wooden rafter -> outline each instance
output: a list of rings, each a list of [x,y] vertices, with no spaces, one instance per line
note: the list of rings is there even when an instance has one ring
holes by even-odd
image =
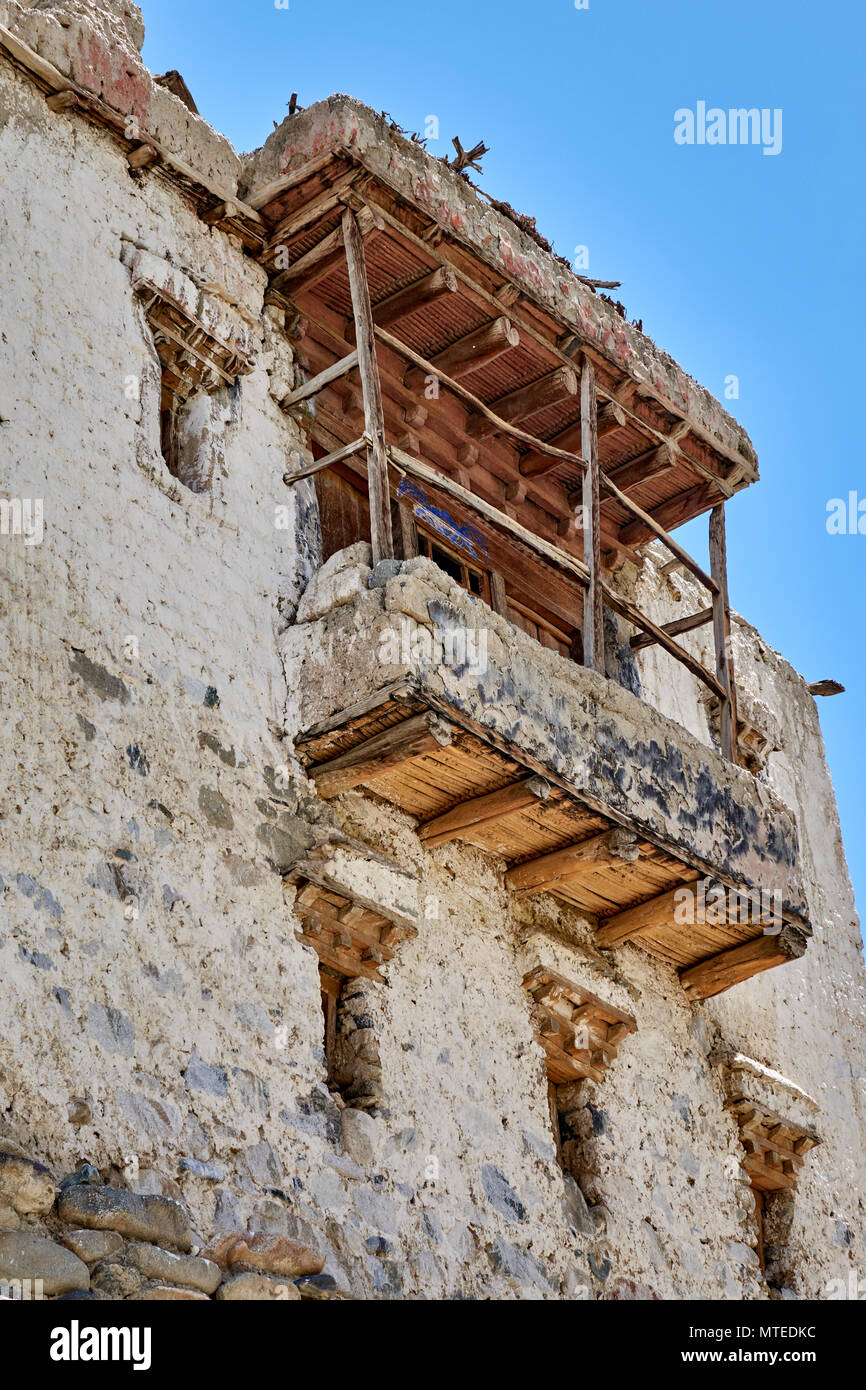
[[[438,751],[451,743],[451,728],[436,715],[426,712],[410,718],[366,740],[349,751],[309,769],[309,774],[315,782],[319,795],[328,799],[425,754]]]

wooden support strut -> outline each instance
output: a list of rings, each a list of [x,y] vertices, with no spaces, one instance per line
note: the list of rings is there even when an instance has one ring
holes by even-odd
[[[492,409],[499,421],[512,422],[527,418],[578,393],[577,375],[570,367],[560,366],[537,380],[528,384],[493,402]],[[471,437],[482,440],[498,432],[496,423],[488,415],[478,415],[470,418],[467,428]]]
[[[288,393],[279,402],[284,411],[316,394],[326,386],[353,370],[358,364],[358,351],[355,350],[317,374],[301,386]]]
[[[600,674],[605,675],[605,665],[600,533],[600,504],[595,370],[590,361],[584,357],[581,374],[581,452],[585,462],[582,491],[584,559],[589,575],[589,581],[583,603],[583,642],[584,664]]]
[[[639,856],[636,834],[616,827],[580,842],[538,857],[509,869],[505,875],[506,885],[521,896],[549,890],[587,876],[599,869],[621,861],[634,862]]]
[[[301,468],[296,473],[283,473],[283,482],[288,485],[292,485],[369,448],[372,442],[368,435],[364,434],[357,439],[344,446]],[[300,457],[296,453],[293,457]]]
[[[711,572],[718,588],[713,597],[712,613],[716,658],[716,675],[725,692],[720,709],[720,739],[722,755],[733,763],[738,763],[738,725],[731,636],[730,607],[728,597],[724,503],[715,506],[710,515],[709,532],[709,544]]]
[[[713,608],[709,607],[689,616],[678,619],[663,625],[661,630],[670,636],[676,636],[696,629],[707,624],[713,620]],[[642,633],[634,636],[630,639],[630,644],[633,650],[639,650],[654,645],[658,639],[649,633]]]
[[[377,776],[391,771],[412,759],[427,753],[435,752],[451,744],[451,726],[431,712],[425,711],[365,740],[349,751],[309,769],[309,775],[314,780],[319,795],[328,799]]]
[[[620,405],[613,401],[608,401],[597,412],[597,434],[600,439],[621,428],[626,424],[626,414]],[[557,467],[557,460],[544,453],[531,451],[520,460],[518,467],[522,476],[527,477],[541,476]],[[550,442],[561,448],[571,450],[582,450],[581,436],[582,426],[579,422],[570,426],[559,434]]]
[[[486,830],[491,825],[510,815],[547,799],[550,791],[549,784],[540,776],[531,776],[493,792],[472,798],[421,825],[418,832],[420,840],[428,846],[441,844],[482,829]]]
[[[375,350],[374,325],[370,300],[362,236],[354,213],[348,208],[342,217],[342,231],[345,248],[354,318],[359,367],[365,414],[365,431],[372,441],[367,453],[367,467],[373,565],[394,556],[388,476],[388,461],[380,380]]]

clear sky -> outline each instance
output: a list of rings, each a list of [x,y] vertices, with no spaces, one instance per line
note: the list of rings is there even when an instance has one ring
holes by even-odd
[[[388,0],[275,0],[143,0],[146,63],[155,72],[180,69],[203,115],[240,150],[254,149],[283,118],[293,90],[305,106],[334,92],[351,93],[415,132],[437,115],[441,138],[427,145],[434,154],[451,153],[450,137],[489,145],[481,186],[530,215],[563,256],[588,246],[590,275],[624,282],[617,295],[652,338],[721,399],[729,376],[738,377],[740,398],[724,402],[751,433],[763,478],[727,507],[730,587],[733,605],[810,680],[833,676],[848,693],[818,701],[858,902],[866,902],[863,716],[866,663],[863,610],[866,564],[866,465],[854,421],[862,393],[864,306],[863,278],[866,13],[854,0],[591,0],[580,10],[571,0],[438,0],[412,4]],[[782,112],[780,153],[766,156],[760,145],[676,144],[674,113],[702,102],[709,108],[753,107]],[[863,534],[827,534],[828,502],[854,492],[863,503]],[[706,540],[703,518],[678,533],[697,556]]]

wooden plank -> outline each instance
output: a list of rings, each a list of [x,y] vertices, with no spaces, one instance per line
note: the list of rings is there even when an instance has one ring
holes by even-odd
[[[316,460],[294,473],[283,473],[283,480],[287,485],[291,485],[326,469],[356,454],[369,447],[371,441],[368,435],[365,434],[339,449]]]
[[[712,614],[716,658],[716,675],[725,692],[720,709],[720,739],[722,755],[734,764],[738,763],[738,729],[736,696],[731,639],[731,621],[728,594],[724,502],[712,509],[709,525],[709,545],[711,572],[719,590],[713,597]]]
[[[802,957],[806,948],[806,937],[803,931],[787,922],[777,934],[760,936],[754,940],[722,952],[680,972],[681,982],[692,998],[707,999],[763,971]]]
[[[327,799],[387,771],[392,771],[406,762],[425,753],[437,752],[451,743],[451,729],[443,720],[428,711],[395,725],[355,746],[347,752],[309,769],[309,775],[315,782],[319,795]]]
[[[372,441],[367,453],[367,471],[371,526],[372,557],[374,565],[394,555],[392,531],[385,430],[380,381],[375,351],[374,328],[362,236],[354,213],[348,208],[343,216],[342,227],[348,270],[365,413],[365,431]]]
[[[378,303],[372,311],[373,320],[376,325],[384,328],[443,296],[456,293],[458,289],[457,275],[450,267],[441,266],[403,289],[394,293]]]
[[[301,386],[288,393],[280,401],[281,407],[285,410],[317,393],[325,386],[347,374],[358,365],[358,353],[357,349],[318,373]]]
[[[709,607],[689,616],[664,624],[661,630],[670,636],[674,636],[694,630],[705,625],[713,620],[713,608]],[[633,636],[630,640],[630,644],[633,650],[639,650],[655,644],[657,639],[648,633]]]
[[[561,883],[581,878],[601,867],[622,861],[633,862],[637,859],[636,836],[630,832],[615,828],[580,842],[552,852],[511,868],[505,874],[506,885],[514,891],[522,895],[553,889]]]
[[[585,665],[603,675],[605,671],[603,600],[601,569],[599,476],[597,425],[597,404],[594,368],[588,359],[584,359],[581,374],[581,452],[586,464],[584,471],[582,490],[584,557],[589,576],[589,585],[584,595],[583,614],[583,657]]]
[[[418,834],[423,843],[432,846],[447,842],[481,826],[487,827],[516,812],[546,799],[550,792],[550,785],[542,778],[531,776],[500,789],[471,799],[421,825]]]

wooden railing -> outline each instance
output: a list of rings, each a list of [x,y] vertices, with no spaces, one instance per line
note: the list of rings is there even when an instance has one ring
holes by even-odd
[[[389,485],[389,465],[450,495],[517,543],[577,579],[584,591],[582,632],[585,664],[604,675],[603,607],[605,602],[641,633],[630,640],[635,650],[657,643],[713,692],[720,702],[721,747],[725,758],[737,763],[737,720],[727,587],[724,503],[711,510],[709,532],[710,574],[647,512],[623,492],[599,466],[595,370],[586,355],[581,364],[581,455],[560,449],[498,416],[484,401],[374,322],[368,286],[362,233],[355,211],[346,208],[340,231],[347,263],[355,328],[356,349],[283,398],[284,409],[301,402],[349,371],[359,369],[366,427],[361,437],[285,477],[289,483],[301,480],[357,453],[366,452],[373,564],[394,556]],[[580,468],[582,475],[583,562],[525,528],[504,513],[401,448],[387,443],[375,344],[377,339],[425,376],[430,376],[503,434],[535,451]],[[665,546],[678,564],[684,566],[709,592],[712,605],[691,616],[660,627],[605,582],[601,565],[600,510],[602,492],[613,498]],[[713,625],[716,669],[712,673],[674,637],[711,621]]]

